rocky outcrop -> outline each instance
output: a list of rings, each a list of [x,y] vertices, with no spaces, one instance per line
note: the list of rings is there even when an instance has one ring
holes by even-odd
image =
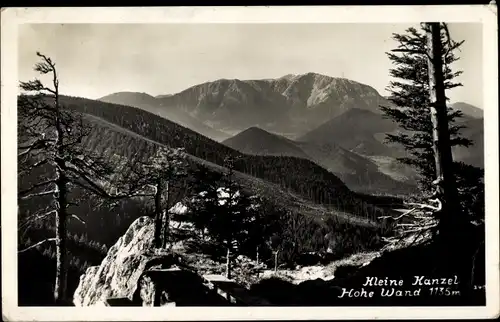
[[[85,273],[80,278],[80,282],[73,296],[73,302],[75,306],[85,306],[106,305],[107,298],[125,298],[138,303],[151,302],[150,299],[137,300],[152,292],[148,290],[141,290],[139,286],[144,284],[141,280],[145,272],[152,269],[163,269],[172,267],[175,262],[173,255],[163,254],[154,249],[153,244],[154,224],[152,219],[148,217],[141,217],[136,220],[122,237],[109,250],[107,255],[99,266],[89,267]]]

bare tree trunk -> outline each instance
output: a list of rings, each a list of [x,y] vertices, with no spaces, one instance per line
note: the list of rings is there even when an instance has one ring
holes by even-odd
[[[170,197],[170,187],[169,182],[167,179],[165,186],[165,191],[166,195],[165,200],[165,220],[163,228],[163,237],[162,248],[166,248],[167,244],[168,241],[171,240],[170,231],[170,207],[169,203]]]
[[[226,275],[227,279],[231,279],[231,253],[230,246],[227,247],[226,264]]]
[[[256,262],[258,266],[259,264],[259,246],[257,246],[256,249]]]
[[[468,231],[466,218],[460,208],[457,189],[453,171],[453,161],[448,123],[443,68],[442,54],[441,23],[426,23],[426,30],[427,34],[429,86],[431,105],[431,117],[433,128],[433,145],[435,160],[437,181],[433,182],[437,185],[435,194],[442,202],[442,209],[439,213],[438,238],[438,244],[442,258],[442,262],[448,271],[458,275],[460,283],[459,288],[463,297],[471,291],[470,271],[471,263],[469,254]]]
[[[60,157],[55,161],[57,165],[56,170],[57,179],[56,184],[58,191],[56,195],[56,268],[56,274],[54,292],[54,299],[56,304],[63,304],[66,299],[67,281],[67,267],[66,250],[67,229],[66,225],[67,215],[67,200],[68,194],[67,185],[68,181],[64,173],[65,163]],[[58,86],[59,84],[55,68],[52,64],[53,69],[54,103],[56,110],[55,124],[57,136],[56,143],[57,149],[59,156],[64,155],[64,130],[61,121]]]
[[[435,161],[437,184],[443,206],[440,221],[440,235],[446,239],[452,236],[456,232],[454,223],[462,220],[458,206],[457,191],[453,170],[453,161],[450,141],[443,71],[441,29],[440,23],[426,23],[427,39],[427,45],[429,84],[430,97],[431,103],[430,107],[433,130],[433,146]]]
[[[62,304],[66,300],[67,278],[66,242],[66,238],[67,202],[66,203],[67,193],[67,182],[63,173],[59,173],[59,178],[57,182],[58,194],[57,198],[58,208],[56,212],[56,274],[54,292],[54,299],[56,304]]]
[[[154,240],[154,244],[156,248],[161,248],[162,244],[162,240],[161,236],[162,230],[162,224],[163,202],[164,184],[161,179],[157,184],[157,188],[155,196],[155,221]]]
[[[276,252],[275,250],[275,262],[274,260],[275,264],[274,271],[277,272],[278,262],[278,251],[279,253],[278,249]]]

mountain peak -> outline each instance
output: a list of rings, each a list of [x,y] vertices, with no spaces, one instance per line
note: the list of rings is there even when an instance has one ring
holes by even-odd
[[[223,144],[244,153],[259,155],[292,156],[307,159],[307,155],[292,141],[277,134],[272,133],[255,126],[253,126],[224,141]]]
[[[288,74],[286,75],[285,75],[279,78],[280,79],[287,79],[289,80],[296,77],[298,75],[294,74]]]
[[[259,133],[259,132],[261,133],[272,134],[268,132],[263,129],[259,128],[261,127],[256,126],[252,126],[241,132],[240,133],[246,132],[250,133],[254,132],[255,133]]]

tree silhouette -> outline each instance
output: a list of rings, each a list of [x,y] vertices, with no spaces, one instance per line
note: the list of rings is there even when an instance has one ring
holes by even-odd
[[[50,218],[55,218],[55,237],[42,240],[20,251],[21,253],[53,241],[56,246],[56,271],[54,297],[56,304],[64,304],[66,300],[67,266],[67,219],[75,219],[85,224],[84,220],[69,211],[69,207],[76,204],[70,200],[69,195],[72,189],[77,187],[106,198],[117,199],[128,197],[129,193],[111,195],[110,191],[113,168],[104,158],[91,151],[83,149],[81,144],[83,140],[93,130],[84,122],[81,114],[63,107],[60,101],[59,81],[55,63],[49,57],[37,52],[40,62],[35,64],[34,70],[42,75],[51,76],[51,86],[46,86],[38,79],[20,83],[20,87],[23,92],[18,99],[18,178],[37,178],[36,182],[23,182],[29,187],[18,191],[18,203],[29,201],[43,205],[46,200],[47,206],[23,218],[19,226],[19,230],[25,230],[36,222]]]
[[[154,244],[157,248],[165,248],[170,238],[169,226],[170,224],[170,213],[169,211],[171,202],[170,197],[171,189],[174,182],[179,180],[187,174],[188,163],[183,149],[175,148],[158,147],[153,155],[145,162],[138,161],[132,168],[133,174],[131,178],[135,186],[142,186],[145,188],[150,187],[154,191],[150,193],[154,200],[155,225]],[[147,194],[147,192],[142,193]]]
[[[431,115],[431,109],[432,101],[430,93],[428,52],[429,48],[429,37],[423,24],[420,29],[412,28],[407,29],[405,34],[393,34],[393,39],[398,42],[398,47],[387,54],[389,58],[395,67],[390,70],[390,74],[395,80],[391,81],[388,89],[391,94],[389,100],[392,106],[381,106],[384,115],[400,125],[400,130],[396,133],[386,133],[387,142],[402,145],[409,154],[409,157],[399,158],[401,162],[413,166],[421,174],[420,183],[424,191],[431,192],[436,186],[432,184],[438,177],[436,171],[435,147],[433,133],[436,128],[436,123]],[[461,75],[463,71],[453,71],[451,65],[460,59],[455,53],[464,42],[457,42],[451,39],[447,25],[442,22],[436,35],[439,43],[438,55],[442,62],[440,69],[442,73],[442,93],[463,85],[455,80]],[[461,163],[448,160],[445,168],[453,172],[457,186],[459,199],[469,200],[468,192],[478,190],[483,184],[483,177],[481,169]],[[447,133],[444,145],[453,147],[458,146],[470,147],[473,143],[471,140],[462,136],[461,131],[464,127],[457,120],[464,116],[462,112],[446,106],[447,97],[443,95],[444,102],[440,103],[444,112],[441,121],[447,123]],[[470,209],[481,209],[482,199],[471,200],[472,204],[462,204],[461,210],[468,213]]]
[[[88,134],[88,129],[84,127],[81,118],[61,107],[59,100],[59,81],[54,62],[47,56],[37,53],[42,61],[35,64],[34,70],[43,75],[47,74],[52,76],[52,87],[47,87],[38,79],[26,82],[20,82],[20,86],[23,91],[33,94],[22,94],[19,98],[18,106],[19,114],[18,124],[19,128],[18,161],[20,175],[32,172],[42,167],[46,170],[43,177],[38,182],[32,183],[28,189],[18,191],[18,199],[23,200],[48,196],[52,199],[48,207],[30,216],[25,222],[21,223],[20,228],[28,226],[33,221],[43,219],[49,216],[54,216],[56,224],[56,236],[36,243],[21,251],[23,252],[51,241],[55,241],[56,247],[56,275],[54,297],[56,303],[61,304],[65,300],[67,267],[66,252],[66,226],[68,218],[75,218],[83,222],[79,217],[68,213],[69,202],[68,197],[70,187],[76,184],[90,189],[94,189],[99,186],[95,181],[104,178],[110,171],[98,158],[93,158],[79,148],[79,144],[84,136]]]

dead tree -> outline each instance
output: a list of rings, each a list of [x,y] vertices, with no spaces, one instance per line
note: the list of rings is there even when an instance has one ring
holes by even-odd
[[[278,256],[281,246],[281,237],[276,234],[275,234],[271,236],[267,242],[267,244],[269,248],[272,252],[274,256],[274,271],[277,272],[278,264]]]
[[[233,210],[232,208],[235,197],[237,191],[234,186],[234,164],[235,160],[229,157],[224,160],[226,168],[227,166],[228,171],[226,175],[227,191],[229,195],[226,201],[226,205],[228,209],[229,214],[232,215],[231,213]],[[227,279],[232,279],[232,259],[233,255],[231,251],[234,246],[235,242],[233,238],[232,234],[227,234],[226,245],[227,252],[226,253],[226,269],[225,274]]]
[[[130,196],[128,193],[111,195],[106,187],[113,169],[104,158],[82,148],[82,140],[90,133],[91,128],[85,124],[82,115],[65,108],[60,104],[59,81],[55,63],[48,57],[37,52],[40,62],[35,65],[34,70],[43,75],[51,75],[52,83],[50,87],[46,86],[38,79],[26,82],[20,82],[20,87],[25,92],[18,97],[18,177],[37,177],[38,181],[29,183],[29,187],[18,191],[18,203],[36,198],[49,197],[51,201],[49,206],[31,215],[19,224],[19,229],[29,228],[34,221],[46,219],[53,215],[55,220],[56,236],[36,243],[20,251],[22,253],[54,240],[56,248],[56,274],[54,292],[54,299],[57,304],[63,304],[66,299],[67,263],[67,219],[73,218],[85,223],[80,217],[67,211],[72,204],[69,199],[69,194],[72,188],[79,187],[101,196],[118,199]],[[41,178],[37,175],[36,171],[43,174]]]

